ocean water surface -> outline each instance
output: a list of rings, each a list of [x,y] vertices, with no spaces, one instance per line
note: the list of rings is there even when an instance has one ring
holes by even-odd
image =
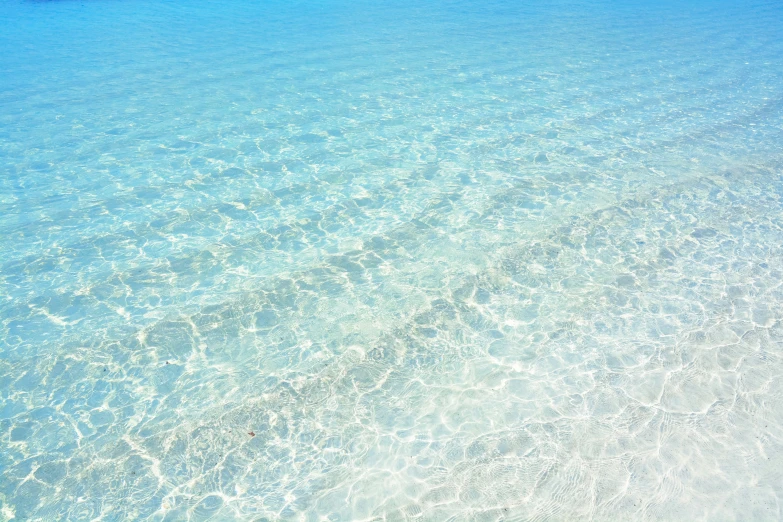
[[[779,520],[783,518],[783,6],[779,1],[708,2],[445,0],[234,0],[1,0],[0,5],[0,520],[498,521],[503,520]]]

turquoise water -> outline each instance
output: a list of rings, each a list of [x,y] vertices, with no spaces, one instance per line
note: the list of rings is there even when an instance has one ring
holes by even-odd
[[[0,15],[0,520],[33,520],[780,520],[783,507],[783,4],[775,1],[676,3],[473,0],[256,2],[72,0],[36,1],[2,0]]]

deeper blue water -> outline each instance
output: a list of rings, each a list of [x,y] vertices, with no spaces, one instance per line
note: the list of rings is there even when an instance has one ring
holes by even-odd
[[[783,3],[777,1],[709,2],[443,0],[421,1],[1,0],[0,5],[0,520],[417,520],[781,520],[783,509]]]

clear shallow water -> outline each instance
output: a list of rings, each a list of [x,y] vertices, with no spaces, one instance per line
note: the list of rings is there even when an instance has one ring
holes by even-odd
[[[504,1],[233,3],[84,1],[2,2],[0,10],[0,519],[73,520],[508,520],[547,519],[776,520],[783,517],[783,8],[778,2],[664,4],[554,2],[523,6]]]

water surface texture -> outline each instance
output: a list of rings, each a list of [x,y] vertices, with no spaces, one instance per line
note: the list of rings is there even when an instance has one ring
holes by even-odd
[[[783,3],[776,1],[686,2],[450,0],[412,1],[1,0],[0,16],[0,520],[419,520],[779,520],[783,518]]]

